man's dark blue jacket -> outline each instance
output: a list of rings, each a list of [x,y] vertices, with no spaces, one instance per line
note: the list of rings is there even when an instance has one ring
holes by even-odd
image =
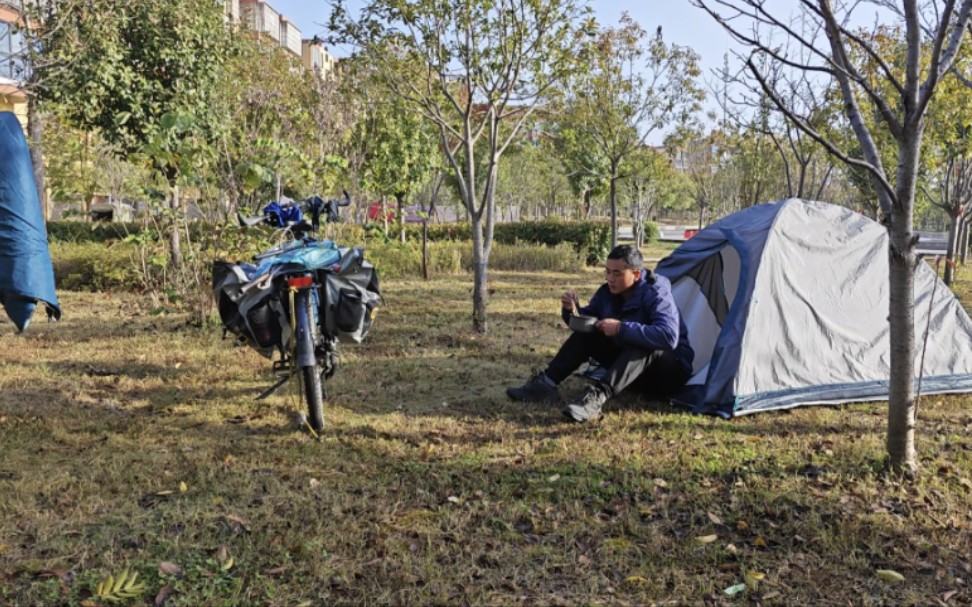
[[[644,269],[639,280],[632,287],[631,296],[625,301],[622,296],[612,294],[606,283],[597,290],[588,305],[579,308],[579,313],[603,319],[613,318],[621,321],[619,333],[613,339],[619,347],[629,346],[652,350],[672,350],[687,372],[691,374],[694,352],[689,343],[686,325],[682,321],[671,292],[671,283],[666,277],[655,274],[648,269]],[[571,310],[563,309],[563,317],[566,323],[571,315]]]

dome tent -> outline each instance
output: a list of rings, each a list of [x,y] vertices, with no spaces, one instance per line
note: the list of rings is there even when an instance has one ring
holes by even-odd
[[[696,353],[692,378],[677,399],[697,412],[714,413],[726,417],[811,404],[830,404],[887,399],[890,357],[889,334],[888,233],[883,226],[846,208],[823,203],[791,199],[748,208],[726,217],[700,231],[658,264],[656,271],[672,281],[672,291],[689,331],[689,338]],[[915,276],[915,332],[920,345],[934,294],[922,385],[922,393],[972,392],[972,322],[956,297],[925,263],[918,264]],[[916,348],[916,381],[921,348]]]

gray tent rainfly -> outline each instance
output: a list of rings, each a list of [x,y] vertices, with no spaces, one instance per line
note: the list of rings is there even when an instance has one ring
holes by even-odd
[[[845,208],[829,204],[791,199],[744,209],[708,226],[659,263],[656,272],[671,279],[675,299],[689,330],[689,337],[696,354],[692,378],[678,400],[698,411],[726,417],[811,404],[831,404],[888,399],[889,335],[888,234],[880,224]],[[927,264],[919,263],[915,279],[916,338],[920,341],[927,325],[931,301],[931,322],[923,373],[922,393],[972,393],[972,322],[956,297]],[[917,379],[920,348],[915,363]]]

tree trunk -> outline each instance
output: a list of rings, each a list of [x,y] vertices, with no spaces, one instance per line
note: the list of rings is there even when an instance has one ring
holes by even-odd
[[[970,222],[972,222],[972,217],[968,217],[963,214],[960,224],[961,228],[960,249],[960,261],[962,265],[966,264],[969,245]]]
[[[170,208],[172,211],[172,224],[170,234],[170,255],[173,267],[178,268],[182,267],[182,259],[180,239],[180,223],[179,219],[180,199],[180,190],[177,184],[172,187],[172,193],[170,201]]]
[[[473,243],[473,269],[474,273],[473,298],[473,327],[476,332],[484,334],[488,332],[487,315],[488,292],[487,285],[487,270],[488,260],[485,255],[485,247],[482,218],[477,214],[473,214],[471,223]]]
[[[916,404],[915,399],[915,371],[916,349],[914,302],[914,278],[918,259],[915,253],[914,208],[917,169],[922,137],[921,126],[914,126],[914,131],[905,134],[898,147],[899,153],[895,201],[882,205],[891,210],[889,242],[889,339],[890,351],[889,412],[887,446],[890,468],[898,473],[913,474],[917,469],[915,439]]]
[[[35,185],[43,216],[46,221],[49,216],[48,202],[46,192],[42,150],[43,134],[42,118],[38,106],[37,95],[31,94],[28,98],[28,111],[27,115],[30,144],[29,149]]]
[[[385,195],[381,195],[381,210],[383,226],[383,231],[385,238],[388,238],[389,232],[389,226],[388,221],[386,199]]]
[[[618,233],[616,187],[617,177],[613,171],[610,180],[610,204],[611,226],[611,243],[612,249],[618,245]]]
[[[949,225],[946,255],[947,260],[954,262],[959,244],[961,229],[961,217],[956,213],[949,213],[950,221]],[[945,266],[943,280],[947,286],[951,286],[954,278],[953,273],[952,264],[946,262]]]
[[[405,221],[405,213],[404,206],[405,194],[401,192],[395,194],[397,204],[398,220],[397,221],[400,233],[400,240],[403,244],[406,242]]]
[[[635,245],[638,250],[642,249],[644,245],[644,223],[642,219],[641,208],[641,189],[638,187],[638,194],[634,205],[633,214],[633,232],[635,241]]]
[[[424,218],[422,224],[422,272],[423,280],[427,281],[429,280],[428,265],[428,249],[427,245],[428,233],[428,219]]]

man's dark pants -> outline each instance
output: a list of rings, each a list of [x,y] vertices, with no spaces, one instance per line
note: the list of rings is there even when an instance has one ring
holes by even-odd
[[[630,386],[655,396],[668,396],[679,390],[690,377],[671,350],[650,350],[634,347],[617,345],[614,340],[599,332],[587,333],[573,332],[552,360],[545,372],[550,379],[559,384],[591,357],[608,370],[601,384],[610,390],[609,396],[614,396]]]

